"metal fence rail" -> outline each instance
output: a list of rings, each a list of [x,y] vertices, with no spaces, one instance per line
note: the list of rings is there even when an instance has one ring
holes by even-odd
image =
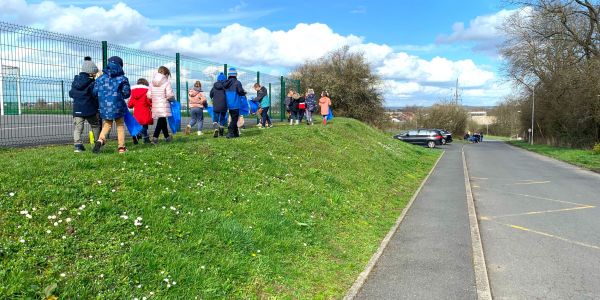
[[[89,55],[101,70],[110,56],[120,56],[124,62],[124,71],[133,86],[140,77],[150,81],[160,65],[171,69],[171,80],[177,99],[181,102],[183,116],[189,116],[188,90],[199,80],[207,96],[219,73],[226,73],[229,65],[178,54],[171,56],[130,48],[115,44],[47,31],[8,23],[0,22],[0,147],[25,146],[29,145],[67,143],[71,142],[73,133],[72,116],[72,100],[68,95],[74,75],[79,74],[84,57]],[[238,68],[238,78],[250,95],[255,95],[253,84],[259,82],[267,88],[272,101],[271,118],[281,120],[285,118],[284,100],[287,88],[299,89],[299,82],[288,78],[266,74],[251,70]]]

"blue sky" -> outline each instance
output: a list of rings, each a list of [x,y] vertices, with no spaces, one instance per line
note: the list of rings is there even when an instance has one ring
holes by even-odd
[[[275,73],[285,73],[304,61],[316,58],[347,43],[353,50],[365,52],[374,68],[383,78],[387,105],[391,106],[414,105],[428,105],[450,96],[457,76],[463,90],[463,103],[473,105],[492,105],[504,98],[510,90],[503,80],[500,68],[502,61],[494,47],[502,40],[502,35],[494,28],[513,11],[498,0],[461,1],[457,4],[450,1],[366,1],[362,0],[328,1],[305,0],[299,1],[255,1],[251,0],[199,1],[147,1],[134,0],[112,1],[52,1],[0,0],[4,12],[0,12],[0,20],[45,28],[50,30],[110,40],[148,50],[164,52],[180,52],[212,60],[226,61]],[[257,41],[262,44],[263,49],[257,49]],[[93,28],[85,28],[87,24],[94,24]]]

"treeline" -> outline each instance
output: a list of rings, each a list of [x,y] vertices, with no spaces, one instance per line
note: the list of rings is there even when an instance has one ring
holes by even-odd
[[[501,48],[501,53],[506,62],[505,70],[520,92],[512,99],[506,100],[496,111],[499,123],[496,129],[513,135],[517,132],[523,132],[531,127],[533,101],[535,97],[534,139],[536,143],[544,143],[552,145],[587,148],[600,141],[600,1],[576,0],[533,0],[515,2],[523,8],[507,20],[503,27],[506,37],[506,42]],[[518,129],[515,123],[515,118],[519,120]]]

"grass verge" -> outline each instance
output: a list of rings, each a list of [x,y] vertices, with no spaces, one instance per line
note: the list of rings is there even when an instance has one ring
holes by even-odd
[[[129,299],[260,298],[341,298],[356,278],[438,157],[438,152],[396,141],[376,130],[354,120],[337,118],[330,126],[279,126],[266,130],[250,129],[237,140],[214,139],[206,136],[177,137],[173,143],[154,146],[132,146],[126,155],[117,155],[114,141],[99,155],[88,153],[74,154],[71,147],[59,146],[3,151],[0,162],[0,288],[0,298],[43,298],[54,296],[65,299]]]
[[[554,147],[546,145],[530,145],[529,143],[521,141],[512,141],[510,144],[523,148],[530,151],[554,158],[574,165],[598,172],[600,172],[600,155],[595,154],[590,150],[575,149],[569,148]]]

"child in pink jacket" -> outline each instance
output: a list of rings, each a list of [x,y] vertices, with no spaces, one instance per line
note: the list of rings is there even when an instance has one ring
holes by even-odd
[[[167,142],[171,142],[172,138],[169,134],[168,129],[167,118],[171,116],[171,103],[175,98],[173,90],[170,81],[171,74],[168,68],[161,66],[153,77],[152,83],[147,95],[152,102],[152,117],[157,120],[152,142],[155,144],[158,143],[158,138],[161,132],[162,132]]]
[[[328,117],[331,104],[331,99],[329,98],[329,94],[325,91],[321,92],[321,97],[319,101],[320,109],[323,120],[323,126],[327,125],[327,117]]]
[[[196,81],[193,88],[189,90],[188,94],[189,98],[190,115],[191,119],[185,130],[185,134],[189,135],[192,129],[197,123],[198,127],[197,135],[202,135],[203,124],[204,114],[204,110],[207,106],[207,100],[202,88],[200,81]]]

